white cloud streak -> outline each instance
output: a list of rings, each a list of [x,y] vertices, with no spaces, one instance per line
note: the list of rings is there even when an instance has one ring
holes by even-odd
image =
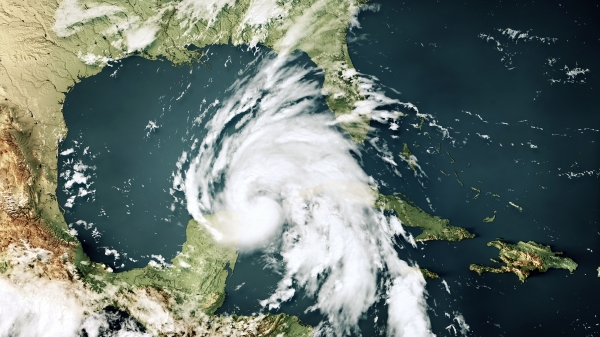
[[[185,175],[185,191],[188,210],[198,222],[205,225],[219,241],[238,244],[244,250],[263,249],[281,254],[280,266],[284,272],[276,291],[261,304],[274,309],[292,297],[300,286],[317,301],[311,309],[321,311],[327,318],[321,331],[339,336],[358,329],[357,324],[368,308],[384,295],[390,310],[389,328],[393,334],[411,336],[431,336],[430,326],[426,311],[424,280],[419,271],[397,257],[392,236],[399,234],[397,221],[391,223],[382,212],[373,208],[371,181],[351,154],[360,155],[359,148],[335,129],[336,122],[330,114],[317,113],[321,89],[318,82],[307,78],[316,70],[291,64],[293,57],[269,55],[249,66],[257,71],[248,70],[228,90],[229,97],[224,100],[206,126],[208,131]],[[385,290],[377,288],[378,278],[382,273],[387,280]],[[240,123],[248,114],[253,117]],[[206,214],[216,214],[207,219]]]
[[[221,10],[226,6],[232,6],[235,2],[235,0],[183,0],[177,4],[177,17],[181,22],[182,27],[188,27],[194,25],[200,20],[207,22],[210,26],[214,21]]]
[[[144,25],[137,28],[128,30],[125,32],[125,36],[129,53],[136,51],[141,51],[147,47],[155,40],[159,27],[158,25],[149,23],[149,24]]]
[[[88,9],[84,8],[77,0],[63,0],[55,13],[55,23],[52,28],[59,37],[65,37],[74,34],[78,29],[78,24],[83,24],[96,18],[113,15],[122,11],[121,7],[110,5],[88,4]]]
[[[43,272],[40,265],[47,263],[52,253],[40,248],[32,247],[23,241],[21,245],[10,244],[7,256],[2,257],[11,265],[10,271],[0,277],[0,336],[23,337],[75,337],[80,336],[80,332],[84,329],[90,337],[95,337],[108,328],[108,322],[113,319],[107,311],[94,312],[94,306],[89,304],[101,299],[102,295],[95,293],[84,287],[80,283],[56,279],[51,280],[41,276]],[[131,319],[124,319],[119,330],[111,332],[110,336],[149,336],[138,329]],[[67,264],[66,268],[73,271],[74,266]]]

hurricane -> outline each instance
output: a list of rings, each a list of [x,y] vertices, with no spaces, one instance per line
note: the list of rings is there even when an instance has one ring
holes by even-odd
[[[241,251],[260,251],[279,257],[268,260],[282,271],[276,290],[259,303],[266,309],[277,309],[283,302],[291,300],[301,287],[315,302],[308,310],[318,310],[326,317],[316,329],[316,334],[336,336],[357,332],[359,320],[375,302],[384,299],[388,308],[388,334],[395,336],[431,336],[426,301],[425,281],[418,268],[398,258],[396,236],[404,232],[397,218],[385,214],[374,206],[376,182],[360,167],[361,145],[354,142],[342,130],[333,115],[323,103],[319,69],[307,64],[299,64],[297,55],[277,55],[265,52],[238,74],[238,78],[224,94],[225,100],[212,102],[211,107],[197,117],[196,122],[203,121],[207,134],[181,157],[189,162],[188,168],[174,182],[175,187],[184,192],[188,211],[201,226],[205,226],[219,243],[236,245]]]

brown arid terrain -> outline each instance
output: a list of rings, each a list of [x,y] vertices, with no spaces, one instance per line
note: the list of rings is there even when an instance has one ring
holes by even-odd
[[[330,107],[338,114],[351,114],[355,101],[361,98],[354,70],[347,52],[346,31],[350,21],[362,1],[339,0],[325,1],[302,1],[291,7],[286,5],[287,17],[273,16],[270,24],[260,28],[245,26],[243,18],[255,3],[245,0],[236,1],[234,7],[227,7],[207,23],[203,18],[192,22],[179,14],[176,2],[161,2],[158,7],[152,2],[123,3],[116,1],[101,3],[83,0],[0,0],[0,287],[29,301],[45,301],[49,308],[59,307],[73,317],[74,326],[63,326],[64,335],[77,335],[81,324],[107,305],[112,305],[128,312],[137,319],[154,335],[271,335],[285,331],[290,335],[306,335],[312,328],[299,325],[297,319],[286,315],[260,315],[253,317],[184,316],[172,308],[175,304],[160,287],[133,285],[119,279],[104,265],[93,263],[83,252],[80,243],[66,224],[56,197],[58,178],[58,147],[68,132],[62,114],[62,106],[67,92],[83,78],[99,73],[108,62],[135,54],[150,59],[165,59],[175,64],[196,62],[199,54],[186,49],[191,44],[201,47],[213,44],[261,42],[278,51],[288,52],[298,49],[306,51],[315,62],[326,71],[326,86]],[[160,27],[151,43],[134,48],[128,37],[149,27]],[[345,123],[358,140],[368,131],[368,117],[361,115]],[[190,34],[182,28],[183,22],[198,30],[204,29],[206,34]],[[120,28],[120,22],[131,19],[134,27]],[[218,284],[217,293],[224,292],[224,281]],[[101,289],[94,288],[93,282],[103,285]],[[326,39],[329,43],[320,43],[318,39]],[[243,22],[238,27],[231,22]]]
[[[231,26],[231,22],[243,22],[242,18],[249,9],[249,1],[239,0],[234,7],[222,12],[214,19],[229,23],[220,25],[222,32],[208,26],[205,34],[188,34],[180,28],[188,19],[180,18],[181,23],[172,19],[179,16],[177,7],[167,2],[157,14],[155,6],[142,2],[130,7],[117,2],[100,3],[85,1],[69,1],[0,0],[0,101],[3,107],[4,129],[13,136],[13,141],[20,150],[25,163],[30,168],[29,211],[32,218],[41,219],[56,236],[69,242],[77,240],[70,235],[56,199],[58,145],[66,137],[67,129],[62,114],[62,104],[68,91],[83,78],[99,73],[109,60],[117,60],[134,54],[124,44],[122,36],[129,32],[120,30],[119,19],[134,17],[140,29],[160,23],[166,28],[157,32],[154,41],[143,50],[136,51],[137,55],[151,59],[162,58],[179,65],[196,61],[199,54],[186,49],[191,43],[199,47],[230,42],[236,45],[259,41],[280,52],[302,49],[326,72],[326,90],[329,94],[328,103],[336,114],[350,114],[346,125],[349,131],[357,123],[362,125],[352,135],[361,140],[369,126],[364,124],[365,116],[361,115],[354,121],[352,111],[355,101],[361,98],[346,44],[346,31],[353,14],[363,1],[337,0],[329,1],[325,11],[322,1],[303,1],[287,9],[288,19],[274,19],[268,31],[260,30],[256,36],[249,34],[246,26]],[[203,21],[196,21],[197,29],[203,29]],[[318,43],[318,39],[326,39],[329,43]],[[19,191],[8,192],[15,197]],[[312,30],[319,30],[317,35],[312,34]]]
[[[6,100],[0,104],[0,287],[22,294],[26,298],[48,303],[51,307],[66,308],[73,311],[72,315],[82,323],[81,327],[85,329],[87,324],[93,326],[104,318],[94,313],[110,305],[116,306],[128,312],[142,323],[146,329],[154,335],[185,336],[268,336],[284,333],[293,336],[303,336],[311,328],[301,326],[296,318],[285,315],[260,315],[253,317],[233,317],[208,316],[201,311],[192,316],[175,313],[174,308],[179,307],[166,291],[157,286],[133,286],[110,277],[101,265],[93,263],[82,254],[80,244],[68,230],[60,213],[49,219],[53,209],[60,210],[54,192],[56,185],[56,168],[45,170],[40,153],[57,153],[56,146],[40,151],[35,151],[43,144],[37,144],[32,136],[33,131],[39,124],[21,109]],[[89,277],[110,280],[100,291],[89,284]],[[86,276],[76,264],[93,267],[94,271]],[[79,322],[75,321],[75,329],[79,329]]]
[[[61,239],[52,231],[36,209],[36,201],[39,200],[33,185],[33,176],[21,146],[17,143],[19,139],[26,140],[28,136],[28,129],[22,129],[18,121],[16,107],[0,106],[0,224],[0,251],[16,253],[21,248],[28,250],[34,247],[41,252],[37,260],[45,262],[30,265],[36,275],[46,277],[50,279],[61,279],[73,277],[64,268],[63,262],[72,257],[72,250],[75,245],[73,241],[69,242]],[[11,267],[6,264],[5,268]]]
[[[16,156],[21,159],[21,163],[29,168],[29,173],[10,172],[13,177],[28,174],[30,179],[27,184],[27,211],[30,218],[44,220],[45,225],[58,237],[72,241],[56,200],[55,193],[57,185],[57,154],[58,144],[65,136],[67,130],[62,117],[61,107],[68,89],[76,83],[79,77],[88,76],[96,72],[89,68],[74,55],[58,45],[56,36],[50,28],[58,4],[53,2],[23,1],[12,1],[2,0],[0,4],[0,26],[3,33],[0,33],[0,103],[2,107],[2,118],[3,140],[15,145],[10,148],[21,151]],[[15,190],[8,193],[16,197],[20,190]],[[18,166],[7,166],[10,171]]]
[[[55,42],[57,38],[50,29],[57,3],[32,1],[4,1],[0,2],[0,121],[0,194],[0,254],[8,252],[9,247],[26,246],[35,249],[42,249],[51,253],[41,266],[46,276],[52,278],[69,277],[62,263],[73,258],[73,250],[79,243],[68,231],[55,196],[57,184],[57,150],[59,141],[66,135],[66,129],[61,111],[61,104],[69,87],[75,84],[79,75],[83,75],[87,68],[74,54],[68,53]]]

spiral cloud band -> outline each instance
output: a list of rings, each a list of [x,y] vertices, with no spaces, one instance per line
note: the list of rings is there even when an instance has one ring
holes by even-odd
[[[278,263],[283,275],[275,292],[261,303],[263,307],[276,308],[283,302],[292,299],[297,289],[302,288],[316,300],[311,309],[321,311],[327,318],[316,330],[325,335],[341,335],[358,330],[357,323],[369,307],[383,297],[389,309],[388,332],[395,336],[431,336],[430,326],[426,311],[424,280],[419,270],[398,258],[393,237],[403,232],[399,221],[374,208],[373,180],[366,174],[358,163],[360,148],[340,132],[333,117],[322,104],[320,84],[316,78],[318,69],[298,64],[297,56],[277,56],[267,54],[257,58],[228,90],[226,99],[212,103],[213,111],[205,126],[207,133],[191,156],[188,172],[179,174],[175,184],[185,192],[188,211],[197,221],[209,229],[217,241],[233,244],[246,251],[259,249],[280,254]]]

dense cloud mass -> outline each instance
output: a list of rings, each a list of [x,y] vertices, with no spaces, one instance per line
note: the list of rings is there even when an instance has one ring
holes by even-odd
[[[260,249],[281,254],[280,268],[284,271],[276,291],[261,303],[264,307],[276,308],[283,302],[291,299],[300,286],[316,299],[312,309],[321,311],[328,319],[317,329],[325,334],[340,335],[357,330],[357,323],[368,308],[382,297],[387,301],[389,309],[388,334],[399,336],[431,336],[426,309],[424,281],[420,271],[398,258],[392,237],[402,232],[401,224],[374,208],[373,181],[359,166],[360,148],[336,129],[337,122],[321,103],[321,86],[314,78],[317,69],[299,65],[292,56],[274,56],[270,54],[257,59],[228,90],[226,99],[213,105],[216,111],[205,126],[208,132],[193,156],[188,170],[183,177],[188,209],[197,221],[207,226],[217,240],[236,244],[243,250]]]
[[[90,304],[99,294],[88,292],[77,284],[61,280],[47,280],[27,271],[19,271],[13,280],[0,279],[0,336],[23,337],[74,337],[81,336],[84,331],[88,337],[149,337],[150,335],[141,331],[138,324],[131,317],[122,317],[115,311],[106,311],[94,312]],[[27,265],[33,265],[40,255],[42,250],[33,250],[22,253],[21,262]]]

